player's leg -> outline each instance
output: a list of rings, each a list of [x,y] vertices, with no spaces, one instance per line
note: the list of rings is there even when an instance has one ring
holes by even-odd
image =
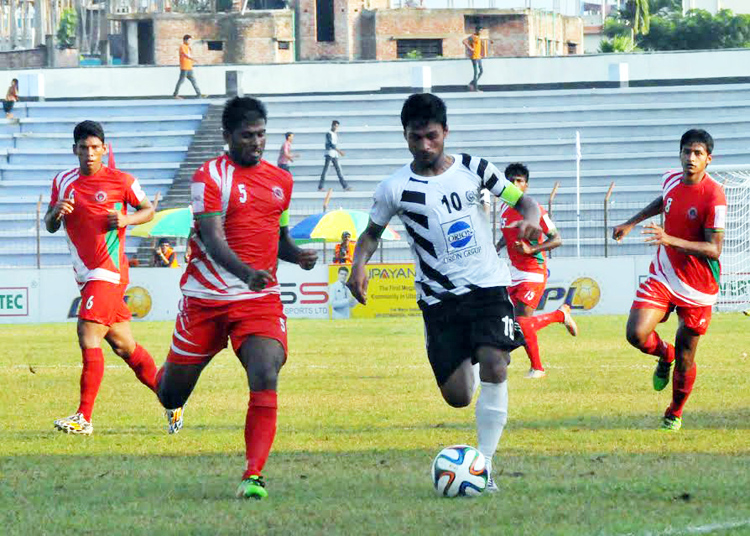
[[[535,309],[528,304],[523,302],[518,295],[511,294],[514,300],[514,306],[515,320],[519,324],[525,340],[524,347],[530,362],[531,367],[525,377],[528,378],[541,378],[546,374],[541,361],[536,330],[533,324],[532,320]]]
[[[285,361],[286,353],[284,346],[276,339],[250,335],[242,344],[239,351],[239,358],[246,371],[250,393],[245,426],[246,459],[247,463],[242,481],[237,491],[237,497],[260,499],[268,496],[261,474],[269,455],[275,438],[277,418],[277,396],[278,374]]]
[[[332,159],[329,155],[325,155],[325,159],[323,168],[319,182],[318,187],[318,191],[323,190],[326,176],[330,164]]]
[[[176,97],[178,96],[180,88],[184,81],[186,77],[186,71],[182,70],[180,70],[180,74],[173,93],[173,96]]]
[[[116,355],[124,360],[134,373],[141,383],[153,391],[156,391],[156,378],[157,368],[153,359],[146,349],[137,343],[132,334],[129,321],[114,323],[111,327],[105,338]]]
[[[440,392],[446,403],[455,408],[461,408],[470,405],[477,386],[475,384],[475,369],[472,365],[472,360],[468,356],[462,359],[455,359],[453,356],[447,355],[443,357],[436,356],[434,351],[431,359],[445,364],[449,366],[450,362],[460,361],[460,364],[457,365],[442,382],[440,377],[436,375],[439,385]]]
[[[476,81],[475,88],[478,89],[478,82],[481,77],[483,74],[483,68],[482,61],[480,58],[478,61],[477,59],[478,69],[478,74],[476,78]]]
[[[669,380],[669,373],[675,358],[675,351],[674,346],[662,340],[655,330],[656,326],[668,316],[668,311],[656,308],[632,308],[630,312],[626,327],[626,338],[630,344],[644,353],[655,356],[659,360],[653,376],[653,384],[655,389],[659,391],[666,387]]]
[[[195,92],[196,92],[196,96],[200,97],[201,93],[197,83],[197,81],[192,70],[188,71],[187,72],[186,77],[191,83]]]

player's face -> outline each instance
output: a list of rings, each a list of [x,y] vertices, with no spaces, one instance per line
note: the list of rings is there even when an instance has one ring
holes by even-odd
[[[266,123],[264,119],[260,119],[252,122],[244,122],[232,132],[224,132],[224,138],[229,147],[229,154],[232,160],[239,165],[245,167],[253,166],[259,163],[262,157],[266,142]]]
[[[686,175],[693,176],[703,173],[708,165],[711,161],[712,157],[708,152],[706,146],[702,143],[697,143],[687,144],[682,147],[680,157],[683,171]]]
[[[430,167],[436,164],[443,153],[445,139],[449,131],[439,123],[435,122],[428,122],[426,125],[418,127],[407,124],[404,134],[409,150],[417,164],[421,167]]]
[[[106,147],[102,141],[98,137],[90,136],[84,139],[80,139],[77,143],[73,145],[73,153],[78,157],[80,168],[88,174],[98,171],[102,164],[102,158],[106,151]]]
[[[516,175],[518,176],[511,177],[510,182],[511,182],[523,192],[527,192],[526,191],[528,184],[525,177],[521,175]]]

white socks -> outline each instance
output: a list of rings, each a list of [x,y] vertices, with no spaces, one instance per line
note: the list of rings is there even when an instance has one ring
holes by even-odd
[[[480,367],[479,363],[477,363],[472,365],[472,369],[474,382],[472,388],[472,399],[476,393],[476,392],[480,385]]]
[[[477,401],[475,411],[478,442],[478,450],[485,456],[487,467],[491,470],[492,459],[497,447],[505,425],[507,421],[508,407],[508,389],[507,380],[501,383],[491,383],[482,381],[480,394]]]

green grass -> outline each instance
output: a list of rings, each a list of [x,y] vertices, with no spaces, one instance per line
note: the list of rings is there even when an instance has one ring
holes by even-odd
[[[281,375],[278,437],[265,472],[271,498],[261,502],[238,501],[232,496],[243,469],[243,431],[247,400],[246,379],[233,355],[225,351],[207,368],[187,408],[185,429],[176,436],[168,436],[156,398],[135,380],[129,369],[109,351],[105,352],[108,366],[95,410],[95,434],[90,437],[69,436],[53,431],[52,419],[70,414],[76,408],[80,358],[73,325],[0,326],[0,525],[2,534],[461,534],[553,535],[690,534],[689,527],[718,526],[704,533],[750,535],[750,385],[748,365],[750,319],[735,315],[717,315],[699,348],[697,385],[685,412],[683,430],[675,435],[656,429],[671,393],[651,390],[652,361],[624,343],[624,317],[580,317],[581,336],[573,340],[561,326],[551,326],[539,334],[548,377],[539,382],[522,378],[529,364],[524,352],[516,352],[510,372],[510,418],[495,463],[501,493],[470,500],[445,500],[434,495],[429,476],[430,461],[443,445],[475,442],[473,407],[456,411],[442,402],[425,356],[421,323],[417,318],[338,322],[290,321],[290,358]],[[160,364],[167,350],[172,326],[168,323],[137,323],[133,331]],[[674,334],[674,320],[659,329],[665,336]]]

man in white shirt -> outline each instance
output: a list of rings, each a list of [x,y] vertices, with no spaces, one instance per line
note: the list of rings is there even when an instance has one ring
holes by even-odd
[[[353,296],[350,290],[346,285],[346,281],[349,274],[348,268],[342,266],[338,270],[338,280],[329,286],[329,291],[331,307],[331,315],[332,319],[349,319],[351,315],[351,309],[357,305],[357,301]]]
[[[345,156],[345,153],[337,148],[338,142],[337,131],[340,124],[339,120],[333,120],[330,131],[326,133],[325,150],[325,161],[318,187],[318,191],[324,191],[325,178],[330,164],[333,163],[336,173],[344,191],[349,191],[353,188],[347,184],[338,162],[338,156]]]

